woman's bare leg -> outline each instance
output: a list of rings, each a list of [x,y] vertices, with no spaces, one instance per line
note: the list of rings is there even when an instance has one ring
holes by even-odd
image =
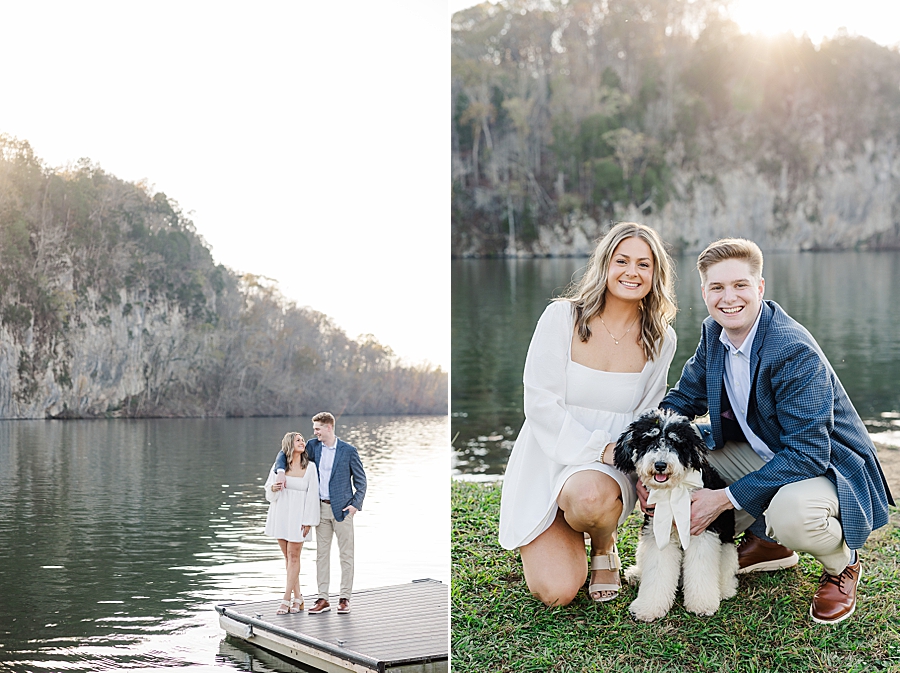
[[[300,556],[303,544],[302,542],[287,542],[286,559],[287,578],[285,596],[284,600],[290,600],[292,594],[299,599],[302,595],[300,589],[299,577],[300,565]]]
[[[564,513],[565,521],[572,530],[580,534],[587,533],[591,539],[592,556],[612,552],[615,545],[615,533],[623,506],[621,489],[617,481],[609,475],[593,470],[587,470],[576,473],[567,479],[557,499],[559,507]],[[591,583],[619,584],[619,570],[598,570],[592,572]],[[591,597],[609,597],[616,592],[602,591],[594,593]]]
[[[534,540],[520,549],[526,583],[531,593],[548,606],[566,605],[574,599],[585,580],[587,573],[587,566],[583,534],[575,531],[567,524],[562,511],[558,511],[555,519],[551,526]]]

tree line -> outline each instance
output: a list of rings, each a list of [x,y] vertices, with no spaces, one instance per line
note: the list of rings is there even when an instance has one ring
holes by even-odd
[[[86,159],[61,170],[46,167],[26,142],[0,134],[0,346],[0,399],[5,409],[41,409],[45,398],[49,416],[237,416],[306,414],[326,409],[345,414],[384,414],[447,413],[447,373],[429,365],[402,365],[391,349],[371,336],[351,340],[328,316],[285,299],[273,281],[260,276],[238,274],[213,260],[209,249],[175,200],[142,184],[122,181]]]
[[[790,34],[769,38],[742,34],[726,13],[727,0],[502,0],[496,5],[485,3],[454,14],[451,32],[452,243],[455,251],[474,241],[487,252],[502,252],[510,242],[535,240],[540,227],[576,212],[606,223],[626,206],[646,215],[659,211],[671,199],[689,197],[692,180],[715,184],[718,170],[739,163],[752,165],[759,176],[785,189],[787,203],[776,204],[773,219],[807,197],[806,191],[815,172],[838,170],[855,155],[869,156],[880,145],[893,154],[900,139],[900,52],[841,32],[819,45]]]

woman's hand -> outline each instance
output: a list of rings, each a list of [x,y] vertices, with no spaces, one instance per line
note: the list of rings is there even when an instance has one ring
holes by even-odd
[[[271,487],[272,492],[276,492],[282,489],[285,486],[280,482],[274,482]]]
[[[645,515],[654,516],[655,505],[648,507],[647,504],[647,500],[649,496],[649,491],[643,483],[642,481],[638,480],[636,486],[636,490],[642,511]]]
[[[311,526],[307,525],[304,525],[301,527],[301,531],[304,538],[308,536],[311,529]]]

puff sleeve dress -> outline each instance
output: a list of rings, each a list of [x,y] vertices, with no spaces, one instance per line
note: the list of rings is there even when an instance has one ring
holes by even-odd
[[[312,538],[312,529],[305,538],[302,534],[302,526],[307,525],[314,527],[320,523],[320,512],[317,469],[314,462],[310,461],[303,477],[286,476],[286,487],[276,492],[270,489],[276,478],[274,465],[270,470],[265,486],[266,499],[270,502],[265,529],[265,535],[293,542],[305,542]]]
[[[600,371],[571,361],[571,344],[574,332],[574,310],[570,301],[561,300],[550,303],[540,318],[529,347],[523,375],[525,420],[508,461],[502,488],[499,540],[504,549],[515,549],[532,541],[552,524],[558,509],[557,498],[565,482],[572,474],[584,470],[600,471],[613,477],[621,486],[624,506],[619,524],[623,523],[634,508],[636,500],[635,478],[600,462],[601,453],[608,443],[616,441],[621,433],[642,411],[657,407],[665,394],[668,369],[675,353],[676,335],[670,325],[667,330],[657,358],[647,362],[641,372],[627,373]]]

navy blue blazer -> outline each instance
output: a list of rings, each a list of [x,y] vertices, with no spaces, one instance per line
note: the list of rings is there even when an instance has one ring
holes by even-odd
[[[332,512],[336,521],[343,521],[348,513],[342,510],[352,504],[356,509],[361,510],[366,491],[367,483],[365,473],[357,449],[348,443],[338,438],[334,462],[329,483],[329,492]],[[306,445],[306,450],[318,469],[322,450],[322,443],[316,438],[311,438]]]
[[[730,493],[750,515],[760,517],[779,488],[790,483],[824,475],[835,485],[839,499],[840,515],[845,540],[851,549],[861,548],[871,532],[888,522],[888,504],[894,504],[873,444],[864,425],[830,364],[811,334],[773,301],[763,301],[758,329],[751,348],[751,391],[747,413],[748,426],[776,454],[765,466],[731,484]],[[728,420],[724,433],[722,412],[730,409],[724,390],[725,347],[719,338],[723,328],[710,317],[703,322],[701,339],[694,355],[687,361],[677,384],[667,394],[659,405],[691,417],[710,415],[713,449],[721,448],[728,439]]]

